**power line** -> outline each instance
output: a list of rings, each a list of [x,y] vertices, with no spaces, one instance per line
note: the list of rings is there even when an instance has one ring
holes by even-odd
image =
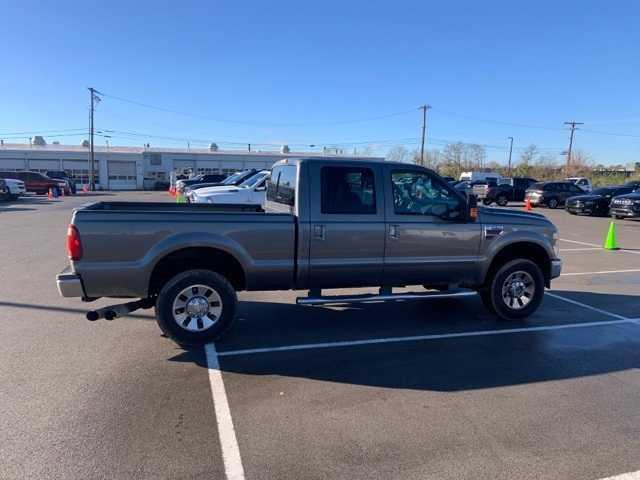
[[[84,128],[65,129],[47,130],[34,131],[12,132],[8,132],[0,133],[0,136],[5,137],[15,135],[32,135],[52,133],[63,132],[86,131],[86,127]]]
[[[445,114],[458,117],[481,122],[488,123],[517,127],[522,128],[541,129],[545,130],[556,131],[562,130],[562,128],[536,125],[531,124],[510,122],[496,120],[483,118],[479,117],[462,114],[438,108],[432,107],[435,111]]]
[[[82,136],[86,136],[88,132],[84,131],[85,132],[79,133],[62,134],[52,135],[47,135],[47,138],[58,138],[67,137]],[[0,138],[5,139],[24,139],[31,138],[30,134],[26,136],[22,135],[11,136],[7,136],[0,134]]]
[[[640,138],[640,135],[636,134],[621,133],[607,132],[600,131],[596,130],[586,129],[581,129],[581,131],[600,135],[614,136],[621,137]]]
[[[410,113],[414,111],[414,109],[405,110],[376,116],[364,118],[325,122],[299,122],[289,123],[254,121],[244,121],[232,119],[227,119],[215,118],[200,114],[170,109],[109,94],[102,92],[97,92],[103,96],[142,107],[175,114],[208,120],[220,123],[228,123],[241,125],[262,126],[323,126],[353,124],[385,119]]]

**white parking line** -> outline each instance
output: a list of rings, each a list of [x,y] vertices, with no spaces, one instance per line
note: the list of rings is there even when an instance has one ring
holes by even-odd
[[[581,307],[587,309],[609,316],[622,320],[628,321],[632,321],[634,320],[596,307],[574,300],[549,292],[544,292],[549,296]]]
[[[627,273],[631,273],[640,272],[640,269],[625,269],[623,270],[612,270],[604,271],[582,272],[562,273],[561,276],[574,276],[589,275],[608,274]]]
[[[560,249],[560,253],[571,252],[593,251],[598,251],[603,249],[600,247],[583,247],[581,248],[564,248]]]
[[[597,249],[600,249],[605,250],[602,246],[597,244],[591,243],[560,238],[559,240],[562,241],[592,247],[597,247]],[[606,251],[621,252],[635,254],[640,254],[640,251],[632,250],[621,248],[617,250],[608,250]],[[561,248],[561,252],[563,251]]]
[[[444,339],[499,335],[532,332],[538,332],[590,327],[605,326],[628,323],[638,323],[629,319],[614,320],[597,322],[587,322],[576,324],[555,325],[494,330],[477,331],[442,334],[427,335],[400,337],[391,337],[349,341],[342,341],[306,344],[299,344],[283,346],[222,351],[218,353],[219,357],[233,356],[301,350],[335,348],[380,344],[425,341]]]
[[[217,423],[218,432],[220,441],[225,472],[227,480],[244,480],[245,476],[233,422],[218,360],[218,353],[214,344],[207,344],[205,347],[205,352],[209,374],[209,378]]]
[[[599,479],[600,480],[640,480],[640,471],[634,471],[636,472],[631,472],[618,475]]]
[[[596,244],[579,241],[572,240],[561,238],[560,237],[560,241],[582,245],[594,247],[602,248],[602,246]]]
[[[640,324],[636,319],[632,319],[561,296],[545,292],[549,296],[616,319],[607,321],[533,327],[451,333],[398,337],[390,337],[359,340],[327,342],[258,348],[233,350],[218,352],[216,356],[221,357],[280,352],[316,349],[337,348],[379,344],[413,342],[457,338],[511,334],[518,333],[552,331],[558,330],[604,326],[628,323]]]

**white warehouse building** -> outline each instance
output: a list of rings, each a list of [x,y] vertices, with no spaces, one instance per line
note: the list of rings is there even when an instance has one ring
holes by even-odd
[[[158,180],[168,181],[172,171],[181,172],[188,168],[197,173],[219,173],[228,174],[239,170],[253,168],[259,169],[270,168],[276,161],[289,157],[313,156],[370,159],[375,157],[358,157],[330,154],[326,152],[290,152],[287,146],[281,147],[281,152],[249,151],[232,150],[228,151],[220,151],[214,143],[207,149],[183,149],[121,146],[96,146],[94,150],[95,166],[95,180],[97,188],[105,190],[139,190],[144,188]],[[35,137],[30,144],[11,144],[0,141],[0,171],[28,170],[42,172],[53,170],[65,170],[80,185],[89,183],[89,150],[87,141],[80,145],[47,144],[42,137]]]

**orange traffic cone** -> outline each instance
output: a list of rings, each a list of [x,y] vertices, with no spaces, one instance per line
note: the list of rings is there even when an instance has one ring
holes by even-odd
[[[525,200],[525,210],[528,211],[532,211],[532,208],[530,200],[528,198],[526,199]]]
[[[87,193],[89,190],[88,191],[88,187],[87,185],[83,185],[82,189],[83,193]]]
[[[51,188],[49,188],[47,196],[48,200],[53,200],[53,193]]]

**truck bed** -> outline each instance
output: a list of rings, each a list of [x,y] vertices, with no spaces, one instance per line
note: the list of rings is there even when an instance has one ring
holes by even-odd
[[[74,271],[83,277],[87,297],[119,296],[145,298],[149,280],[155,266],[162,258],[179,250],[188,248],[217,249],[232,255],[241,265],[245,273],[246,288],[290,288],[294,281],[294,272],[297,230],[295,216],[282,213],[267,213],[259,206],[233,205],[184,204],[149,202],[100,202],[85,205],[75,210],[72,221],[82,240],[83,254],[81,259],[72,263]],[[209,250],[201,250],[202,265],[206,265]]]
[[[172,212],[199,213],[214,212],[218,213],[231,212],[265,212],[260,205],[232,204],[197,204],[162,202],[95,202],[97,203],[86,204],[80,207],[80,210],[96,212],[117,211],[124,212]]]

